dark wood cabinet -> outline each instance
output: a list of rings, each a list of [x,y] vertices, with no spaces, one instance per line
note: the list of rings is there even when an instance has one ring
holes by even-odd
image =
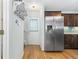
[[[61,11],[45,11],[45,16],[61,16]]]
[[[64,35],[64,48],[73,48],[73,44],[72,35]]]
[[[69,34],[65,34],[64,37],[64,48],[78,48],[78,35],[74,34],[73,35]]]
[[[64,15],[64,26],[67,26],[68,18],[69,20],[68,15],[64,14],[63,17]]]
[[[62,14],[63,17],[64,15],[64,26],[78,26],[78,14]]]
[[[73,47],[77,49],[78,47],[78,35],[73,35],[73,39],[72,37],[73,43]]]
[[[73,14],[69,14],[71,15],[67,15],[69,16],[68,23],[67,25],[70,26],[74,26],[74,15]]]
[[[78,14],[74,14],[74,26],[78,26]]]

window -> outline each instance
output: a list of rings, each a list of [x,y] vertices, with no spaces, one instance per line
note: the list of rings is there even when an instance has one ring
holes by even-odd
[[[29,31],[35,32],[33,31],[38,31],[38,19],[30,19],[29,22]]]

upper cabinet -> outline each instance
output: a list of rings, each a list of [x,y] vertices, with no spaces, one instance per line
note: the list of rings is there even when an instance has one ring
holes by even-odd
[[[45,11],[45,16],[64,16],[64,26],[78,26],[78,14],[74,14],[76,13],[72,14],[63,13],[62,15],[61,11]]]
[[[45,16],[61,16],[61,11],[45,11]]]
[[[78,14],[62,14],[63,17],[64,15],[64,26],[78,26]]]
[[[63,14],[64,18],[64,26],[67,26],[68,23],[67,23],[69,19],[69,16],[67,14]]]
[[[74,26],[78,26],[78,14],[74,14]]]

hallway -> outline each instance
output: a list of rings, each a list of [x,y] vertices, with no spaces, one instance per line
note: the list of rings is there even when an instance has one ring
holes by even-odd
[[[73,49],[65,49],[64,52],[45,52],[41,51],[40,46],[32,45],[28,46],[25,46],[23,59],[76,59],[78,55],[77,52],[77,50]]]

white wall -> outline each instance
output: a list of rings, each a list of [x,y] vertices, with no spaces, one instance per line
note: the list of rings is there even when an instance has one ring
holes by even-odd
[[[40,15],[42,15],[40,21],[41,25],[40,23],[40,44],[41,50],[44,50],[44,37],[45,27],[44,23],[45,25],[44,20],[45,22],[44,15],[44,7],[42,7],[42,10]]]
[[[12,0],[3,0],[4,5],[3,8],[4,6],[3,10],[4,14],[3,12],[4,17],[3,24],[4,33],[3,40],[3,57],[4,55],[3,59],[22,59],[23,51],[23,41],[24,37],[23,39],[24,33],[23,31],[24,27],[23,29],[24,25],[23,27],[24,22],[19,18],[14,15],[13,13]],[[16,24],[16,18],[18,20],[19,24]]]
[[[23,50],[24,46],[23,43],[24,45],[23,41],[24,43],[24,37],[23,39],[24,33],[23,32],[24,26],[23,28],[24,21],[17,17],[18,16],[13,16],[15,17],[10,21],[10,30],[9,35],[10,33],[9,37],[10,41],[9,39],[9,59],[22,59]],[[18,23],[16,23],[16,20],[18,20]]]

